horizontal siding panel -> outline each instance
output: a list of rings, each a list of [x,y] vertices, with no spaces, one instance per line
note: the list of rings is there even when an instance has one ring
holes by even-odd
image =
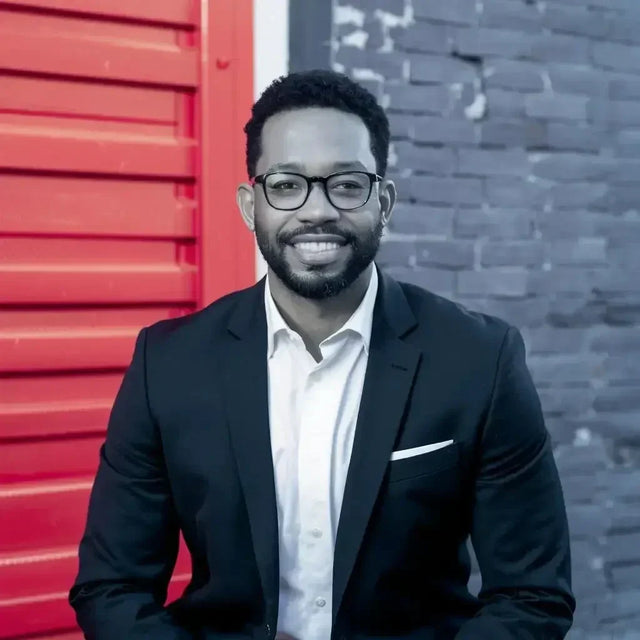
[[[29,127],[20,128],[0,125],[0,169],[10,169],[128,175],[140,175],[164,177],[193,178],[195,157],[193,142],[187,139],[176,139],[167,137],[133,136],[118,136],[91,131],[62,131],[54,127],[47,128]]]
[[[19,11],[15,7],[4,9],[0,3],[0,31],[41,36],[72,37],[82,40],[98,40],[107,42],[132,43],[142,46],[163,47],[176,47],[176,29],[164,25],[142,24],[135,21],[110,20],[95,16],[62,15],[58,12],[34,11]]]
[[[189,302],[196,300],[196,285],[195,268],[136,268],[132,266],[95,268],[59,267],[54,270],[46,265],[35,265],[30,268],[0,266],[0,300],[6,304],[122,304]]]
[[[80,538],[70,545],[54,546],[25,553],[21,551],[0,553],[0,607],[7,598],[7,593],[16,598],[27,598],[45,590],[50,593],[59,591],[68,590],[72,583],[78,568],[77,549]],[[181,537],[180,542],[180,548],[173,576],[184,582],[191,571],[191,557]],[[38,579],[38,572],[42,572],[40,581]],[[50,580],[41,580],[46,577]]]
[[[74,304],[78,303],[111,304],[171,303],[195,301],[195,266],[178,264],[180,248],[175,242],[168,240],[130,240],[53,238],[6,237],[0,240],[0,300],[6,304]]]
[[[122,372],[73,372],[68,374],[48,375],[34,373],[29,377],[18,376],[0,379],[0,401],[5,407],[13,404],[26,405],[32,403],[36,405],[54,404],[58,402],[73,404],[84,402],[99,404],[109,398],[113,399],[122,379]]]
[[[69,477],[74,478],[92,476],[95,472],[97,467],[100,447],[104,440],[104,434],[96,436],[32,441],[19,441],[5,440],[0,445],[0,483],[7,483],[38,480],[52,480]]]
[[[0,601],[0,615],[5,626],[0,631],[0,638],[13,638],[19,636],[21,640],[28,640],[27,634],[37,634],[37,640],[41,639],[41,633],[45,631],[69,629],[75,626],[75,614],[67,602],[67,592],[46,593],[38,597],[15,601]]]
[[[45,485],[40,484],[27,490],[18,485],[11,487],[0,487],[0,508],[3,514],[3,525],[0,529],[0,554],[23,552],[38,548],[45,540],[47,545],[52,547],[77,545],[84,529],[91,485],[90,481],[73,483],[49,483]],[[60,490],[55,492],[57,484]]]
[[[175,186],[168,182],[132,182],[65,178],[33,177],[6,174],[0,176],[0,234],[24,234],[42,236],[90,236],[169,238],[186,239],[195,237],[195,205],[193,201],[175,196]]]
[[[195,0],[130,0],[93,0],[89,3],[85,0],[3,0],[4,4],[20,8],[35,8],[39,9],[81,13],[87,15],[103,16],[109,18],[128,19],[146,21],[152,21],[180,26],[190,26],[196,24],[196,13]]]
[[[134,328],[126,329],[84,329],[35,333],[17,332],[13,334],[0,334],[0,372],[9,372],[50,371],[76,369],[100,369],[123,368],[128,364],[138,330]]]
[[[161,307],[130,307],[97,309],[93,308],[49,309],[5,309],[0,316],[0,332],[45,331],[73,330],[87,328],[99,328],[107,330],[118,327],[136,329],[163,319],[179,317],[189,312],[190,307],[174,306]],[[59,391],[56,384],[56,391],[52,398],[58,397]],[[93,380],[92,385],[97,385],[99,381]],[[34,396],[30,393],[24,397],[31,398]]]
[[[102,141],[133,142],[145,142],[165,144],[172,142],[183,142],[175,138],[175,127],[172,123],[156,122],[147,123],[143,122],[112,119],[98,120],[89,118],[69,117],[60,117],[55,115],[1,112],[0,117],[0,130],[6,132],[16,132],[26,134],[33,131],[38,135],[57,138],[94,139]]]
[[[154,122],[174,123],[177,121],[176,100],[186,98],[185,94],[179,94],[175,90],[114,85],[103,85],[89,82],[20,76],[2,76],[3,90],[0,94],[0,111],[15,111],[23,113],[45,113],[79,117],[96,117],[104,120],[109,118]]]
[[[0,554],[0,572],[2,589],[0,593],[0,612],[8,599],[5,594],[9,592],[16,600],[37,597],[36,594],[49,595],[68,591],[72,584],[76,574],[78,565],[77,556],[77,544],[74,545],[42,549],[29,554],[19,553],[10,553]],[[175,568],[174,575],[181,582],[187,582],[191,567],[188,553],[181,553]]]
[[[177,244],[170,240],[86,239],[80,241],[74,238],[46,238],[6,237],[0,239],[0,268],[4,265],[41,265],[55,267],[54,265],[80,265],[88,269],[112,266],[116,265],[126,270],[131,266],[143,266],[150,269],[172,268],[177,265]]]
[[[0,627],[0,638],[8,638],[18,634],[35,634],[55,630],[65,631],[75,628],[75,614],[67,602],[68,593],[77,573],[76,546],[47,549],[29,556],[18,554],[0,554],[0,618],[3,623]],[[190,565],[187,554],[181,555],[169,588],[168,602],[180,595],[190,580]]]
[[[76,631],[57,633],[54,635],[38,635],[38,637],[32,640],[86,640],[84,635],[81,631],[77,630]]]
[[[124,203],[119,211],[108,212],[109,202],[97,202],[94,207],[83,211],[80,201],[74,201],[65,212],[63,203],[50,200],[28,217],[22,215],[23,205],[19,204],[3,209],[3,216],[0,220],[0,234],[39,236],[81,236],[85,237],[162,238],[189,239],[194,238],[194,208],[188,200],[165,203],[160,208],[133,209],[134,204]],[[0,176],[0,207],[2,207],[3,196]],[[150,220],[149,209],[153,211],[154,217]],[[25,194],[25,200],[30,200],[29,196]]]
[[[113,400],[112,397],[101,401],[60,402],[40,403],[35,402],[25,403],[0,403],[0,447],[3,439],[12,438],[12,439],[32,437],[36,438],[94,433],[103,431],[106,427]],[[24,378],[22,383],[28,382]]]
[[[37,594],[53,596],[57,593],[64,592],[69,586],[69,576],[73,576],[77,570],[77,545],[71,545],[64,547],[53,547],[35,550],[30,554],[18,553],[6,553],[0,554],[0,572],[2,589],[0,593],[0,612],[6,605],[8,592],[11,600],[21,600],[31,598]]]
[[[41,633],[56,630],[63,630],[75,627],[75,613],[67,603],[68,591],[43,594],[39,596],[16,601],[14,600],[0,601],[0,617],[3,621],[3,626],[0,630],[0,639],[10,639],[19,636],[21,640],[28,640],[27,636],[38,634],[36,640],[41,640]]]
[[[118,42],[83,39],[72,36],[35,35],[7,31],[0,34],[0,69],[22,72],[53,74],[69,77],[78,77],[169,86],[196,87],[198,78],[198,58],[195,50],[172,47],[143,47],[127,41]]]
[[[122,368],[108,373],[87,371],[68,373],[33,373],[0,379],[0,446],[3,439],[45,438],[54,436],[65,437],[81,434],[99,434],[104,432],[111,407],[122,378]],[[126,359],[127,366],[131,357],[131,351]]]
[[[12,638],[19,633],[21,640],[28,640],[25,634],[38,634],[37,640],[43,640],[41,633],[57,629],[63,630],[75,627],[75,613],[67,602],[68,592],[76,572],[71,572],[71,579],[65,591],[48,593],[18,601],[0,600],[0,616],[3,621],[3,627],[0,631],[0,638]],[[169,584],[169,601],[179,597],[186,587],[190,579],[190,575],[179,575]],[[56,638],[61,637],[82,638],[82,635],[66,635],[60,636],[52,636]],[[53,637],[46,634],[45,638]]]
[[[80,369],[84,371],[106,369],[123,369],[129,364],[135,340],[140,328],[162,319],[177,317],[190,311],[189,307],[150,308],[80,309],[24,310],[7,308],[0,316],[0,373],[30,372]],[[74,429],[85,429],[93,423],[86,421],[103,403],[104,397],[98,401],[84,396],[67,398],[58,394],[48,398],[34,397],[32,388],[29,403],[15,399],[16,406],[3,405],[0,393],[0,437],[4,436],[3,425],[12,424],[11,433],[20,432],[29,415],[33,415],[35,423],[49,411],[52,423],[62,419],[67,406],[71,414],[68,419],[75,425]],[[82,383],[85,394],[90,387]]]

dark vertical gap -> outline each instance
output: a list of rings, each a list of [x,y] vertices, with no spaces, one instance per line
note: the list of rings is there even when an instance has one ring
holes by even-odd
[[[330,43],[332,20],[332,0],[290,0],[289,7],[289,71],[301,71],[319,68],[330,69]]]

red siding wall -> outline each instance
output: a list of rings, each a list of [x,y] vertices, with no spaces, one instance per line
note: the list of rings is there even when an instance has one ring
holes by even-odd
[[[0,514],[0,638],[45,634],[74,634],[74,617],[65,600],[77,566],[76,551],[86,514],[86,504],[109,411],[139,328],[156,320],[190,312],[229,290],[250,284],[254,278],[253,243],[235,211],[234,187],[243,177],[243,144],[241,128],[251,103],[251,0],[47,0],[0,1]],[[182,555],[171,594],[175,596],[188,578],[188,560]]]

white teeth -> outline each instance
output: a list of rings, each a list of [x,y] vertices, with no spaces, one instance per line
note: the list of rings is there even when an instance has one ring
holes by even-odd
[[[328,242],[300,242],[295,245],[298,249],[305,251],[314,252],[320,253],[319,252],[335,250],[339,248],[340,245],[338,243]]]

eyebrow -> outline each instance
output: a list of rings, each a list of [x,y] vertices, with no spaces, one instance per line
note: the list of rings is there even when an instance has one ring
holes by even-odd
[[[330,173],[336,171],[346,170],[353,169],[351,170],[369,171],[361,161],[353,160],[355,161],[341,161],[332,163]],[[295,162],[286,162],[284,163],[277,163],[271,166],[266,172],[267,173],[278,171],[286,171],[303,172],[304,168],[302,164]]]

